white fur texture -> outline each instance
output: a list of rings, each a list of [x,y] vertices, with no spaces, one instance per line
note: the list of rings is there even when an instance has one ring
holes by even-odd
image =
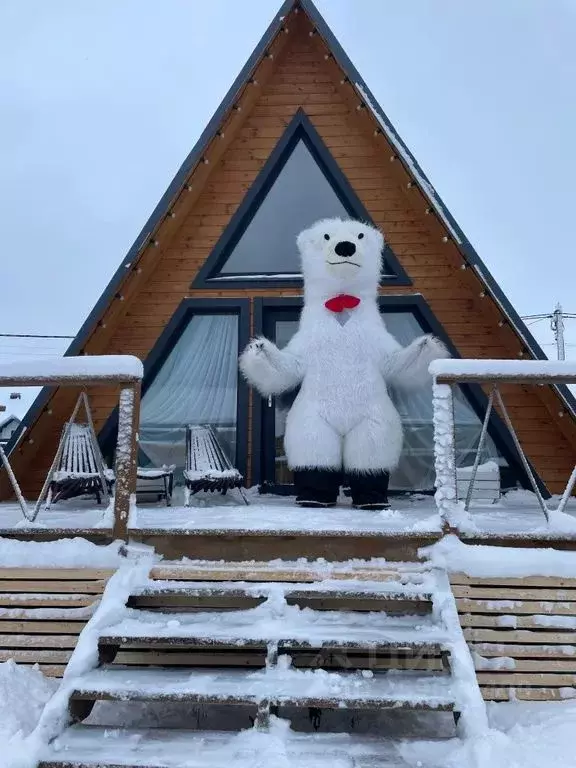
[[[298,331],[282,351],[265,338],[252,341],[241,356],[240,367],[247,380],[265,396],[276,395],[300,385],[300,390],[287,416],[285,446],[289,466],[293,469],[320,467],[369,472],[394,469],[398,462],[402,447],[403,435],[400,417],[388,394],[387,383],[406,387],[419,386],[428,380],[428,365],[433,359],[448,355],[443,345],[431,336],[422,336],[403,349],[387,329],[376,303],[384,238],[375,228],[357,221],[332,219],[321,221],[299,235],[297,242],[301,254],[305,300]],[[341,324],[337,316],[325,307],[326,300],[343,293],[358,297],[361,304],[349,311],[347,323]],[[340,241],[354,242],[357,251],[350,257],[338,256],[335,249]]]

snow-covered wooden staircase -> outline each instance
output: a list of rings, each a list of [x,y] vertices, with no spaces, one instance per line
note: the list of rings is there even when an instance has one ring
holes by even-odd
[[[131,594],[122,620],[99,633],[99,667],[73,680],[69,705],[72,724],[46,748],[41,764],[45,768],[112,766],[208,766],[213,767],[273,765],[281,752],[284,765],[325,767],[345,758],[344,766],[406,766],[392,733],[378,738],[346,733],[320,733],[324,711],[457,710],[449,658],[454,639],[433,606],[437,574],[418,563],[370,564],[351,563],[304,565],[297,563],[227,564],[195,563],[154,568],[147,582]],[[108,702],[121,703],[124,715],[144,704],[215,707],[228,713],[218,723],[219,730],[164,728],[161,717],[158,728],[124,728],[122,718]],[[287,723],[303,710],[308,714],[314,733],[291,730]]]

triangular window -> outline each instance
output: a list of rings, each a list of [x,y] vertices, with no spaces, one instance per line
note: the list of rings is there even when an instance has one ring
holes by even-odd
[[[369,215],[357,197],[305,114],[301,109],[294,118],[268,160],[195,281],[194,287],[207,287],[216,284],[252,285],[257,281],[264,281],[268,284],[297,282],[301,280],[299,256],[296,245],[296,236],[321,218],[350,217],[370,222]],[[383,282],[392,281],[397,284],[409,284],[407,277],[390,249],[386,247],[384,257]]]

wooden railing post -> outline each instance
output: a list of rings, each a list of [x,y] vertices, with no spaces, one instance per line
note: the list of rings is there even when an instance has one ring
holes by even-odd
[[[440,516],[446,532],[451,531],[453,527],[452,514],[457,503],[457,488],[455,454],[455,435],[453,390],[451,384],[440,384],[434,380],[433,389],[433,408],[434,442],[436,480],[436,490],[435,499]]]
[[[120,392],[118,416],[118,431],[116,451],[114,509],[114,519],[113,534],[115,538],[127,541],[128,527],[131,499],[135,498],[136,484],[137,452],[137,436],[139,420],[140,382],[123,386]]]

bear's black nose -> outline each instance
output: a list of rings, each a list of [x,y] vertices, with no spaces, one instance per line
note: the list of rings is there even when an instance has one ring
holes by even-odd
[[[336,244],[335,249],[335,253],[339,256],[348,258],[355,254],[356,249],[356,245],[349,241],[341,241]]]

